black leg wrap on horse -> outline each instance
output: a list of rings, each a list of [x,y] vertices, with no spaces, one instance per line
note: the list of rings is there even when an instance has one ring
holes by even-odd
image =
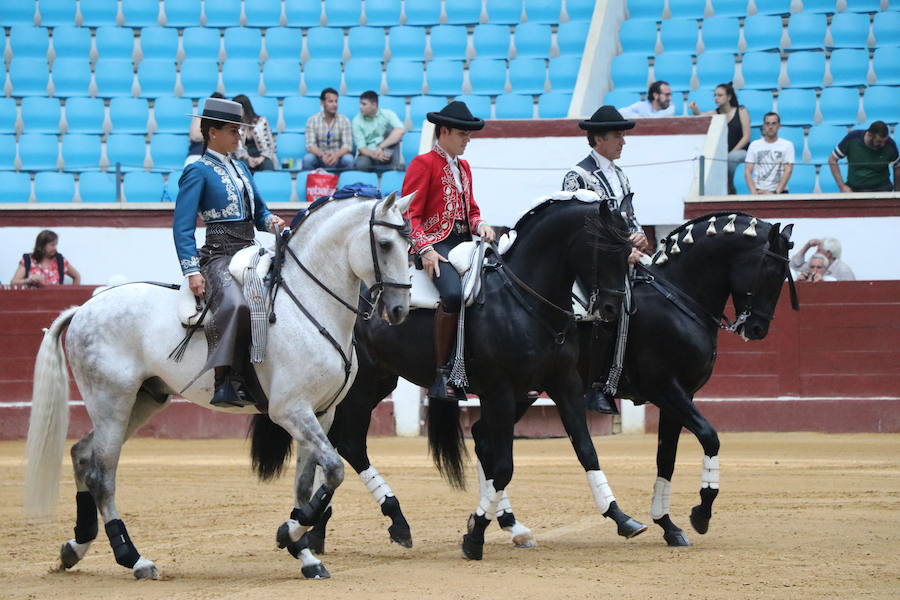
[[[90,492],[85,491],[76,493],[76,505],[77,509],[76,524],[74,529],[75,539],[76,543],[83,544],[92,541],[98,536],[98,523],[97,506]]]
[[[325,554],[325,546],[326,530],[327,524],[333,513],[332,507],[328,506],[317,523],[303,535],[307,538],[307,547],[315,554]]]
[[[334,491],[323,484],[313,495],[309,502],[299,509],[294,509],[291,514],[291,518],[297,521],[302,525],[308,527],[315,525],[327,507],[333,497]]]
[[[701,500],[701,504],[692,508],[690,518],[691,524],[696,531],[701,534],[705,534],[708,530],[710,521],[712,514],[712,506],[713,502],[717,496],[719,490],[714,488],[701,488],[700,492]]]
[[[617,533],[627,539],[634,537],[647,530],[647,526],[624,513],[618,506],[616,501],[612,501],[608,510],[603,516],[614,520],[617,524]]]
[[[664,531],[664,539],[669,547],[686,547],[692,545],[683,531],[672,522],[670,516],[667,514],[659,519],[654,519],[654,523],[660,526]]]
[[[469,523],[469,532],[464,535],[461,547],[465,558],[471,560],[482,560],[483,556],[484,533],[491,520],[484,515],[475,515],[470,516]]]
[[[129,536],[123,521],[119,519],[115,519],[105,524],[105,530],[108,537],[115,556],[116,562],[121,565],[128,568],[133,568],[140,556]]]
[[[497,518],[498,525],[503,529],[510,528],[514,526],[516,522],[515,515],[511,512],[505,512]]]
[[[394,496],[387,496],[381,506],[381,511],[383,515],[391,519],[392,523],[388,529],[389,535],[392,542],[396,543],[405,548],[411,548],[413,545],[410,527],[402,512],[398,499]]]
[[[297,542],[292,542],[286,545],[286,547],[290,554],[296,559],[300,559],[300,554],[302,550],[308,548],[308,537],[305,532]]]

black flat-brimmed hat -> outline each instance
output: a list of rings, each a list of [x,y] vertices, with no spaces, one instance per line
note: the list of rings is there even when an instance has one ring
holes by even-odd
[[[484,126],[484,120],[474,117],[465,103],[461,101],[452,101],[439,112],[428,112],[426,116],[428,121],[434,124],[463,130],[473,131],[482,129]]]
[[[230,100],[217,98],[207,98],[204,103],[202,114],[192,114],[186,115],[192,117],[210,119],[227,123],[231,123],[243,126],[250,126],[250,124],[243,122],[243,108],[241,104]]]
[[[621,130],[627,130],[632,128],[636,125],[634,121],[624,119],[617,109],[613,106],[609,105],[603,105],[587,120],[583,120],[579,122],[579,127],[584,130],[598,132]]]

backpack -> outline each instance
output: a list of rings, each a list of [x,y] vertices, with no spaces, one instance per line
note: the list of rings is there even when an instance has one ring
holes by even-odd
[[[59,281],[60,285],[64,285],[65,263],[65,258],[59,253],[56,254],[57,267],[59,275]],[[31,254],[25,253],[23,257],[25,269],[25,277],[28,278],[31,268]]]

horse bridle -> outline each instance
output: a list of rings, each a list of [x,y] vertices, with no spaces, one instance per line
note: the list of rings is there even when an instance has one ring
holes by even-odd
[[[738,330],[753,314],[770,322],[774,319],[774,313],[767,313],[753,307],[754,296],[758,295],[759,280],[764,267],[766,256],[771,257],[784,264],[786,273],[782,281],[786,279],[789,284],[789,288],[792,310],[800,310],[794,280],[787,265],[790,260],[786,257],[771,251],[768,240],[765,245],[750,289],[744,296],[745,301],[741,311],[732,323],[725,315],[721,316],[719,324],[720,328],[731,333],[737,333]],[[735,304],[736,308],[738,304],[736,300]]]

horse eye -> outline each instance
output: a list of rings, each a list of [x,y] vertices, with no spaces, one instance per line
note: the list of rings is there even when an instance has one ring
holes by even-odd
[[[379,242],[379,246],[381,250],[385,251],[389,251],[393,245],[391,241],[385,240]]]

